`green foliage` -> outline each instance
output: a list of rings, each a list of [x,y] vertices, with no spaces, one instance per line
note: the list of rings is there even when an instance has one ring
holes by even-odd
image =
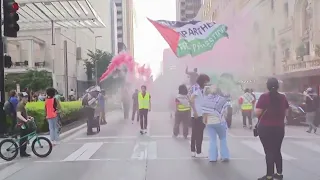
[[[29,116],[30,116],[34,117],[39,130],[40,132],[48,131],[48,126],[47,122],[45,118],[45,110],[44,105],[45,107],[45,102],[31,102],[26,105],[26,107],[27,111]],[[62,118],[62,123],[64,123],[64,120],[69,120],[69,117],[75,113],[79,112],[81,110],[82,106],[81,101],[71,101],[69,102],[61,102],[62,110],[61,114]],[[81,117],[80,116],[78,117],[73,117],[77,119]]]
[[[19,84],[21,89],[27,88],[31,90],[36,91],[43,90],[49,87],[52,87],[53,82],[52,80],[52,76],[50,72],[43,70],[44,71],[30,70],[25,73],[14,74],[10,74],[6,75],[5,80],[5,91],[7,92],[13,89],[16,89],[16,84]]]
[[[89,59],[85,60],[85,64],[84,64],[88,80],[92,80],[93,78],[92,78],[95,74],[95,63],[97,63],[97,77],[94,78],[98,78],[105,72],[113,57],[113,56],[111,53],[97,49],[96,52],[90,51],[89,49],[87,54],[89,57]]]

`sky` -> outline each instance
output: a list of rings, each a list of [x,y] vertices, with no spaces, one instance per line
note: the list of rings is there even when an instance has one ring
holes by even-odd
[[[149,64],[155,78],[161,72],[160,65],[163,58],[163,50],[170,47],[168,45],[162,37],[154,27],[147,19],[147,17],[153,20],[176,20],[176,0],[133,0],[135,10],[134,31],[134,55],[135,61],[141,64]]]

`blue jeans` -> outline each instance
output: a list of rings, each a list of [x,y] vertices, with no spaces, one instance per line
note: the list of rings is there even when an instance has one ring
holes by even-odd
[[[209,124],[207,125],[207,129],[209,136],[210,140],[209,149],[209,160],[212,161],[217,161],[218,156],[217,141],[217,135],[219,136],[220,142],[220,154],[222,159],[225,160],[230,158],[228,146],[227,147],[226,131],[227,129],[225,124],[220,124],[220,123],[218,124]]]
[[[48,120],[49,128],[50,137],[51,141],[58,141],[59,139],[59,135],[58,131],[59,133],[58,121],[58,117],[53,118],[47,119]]]

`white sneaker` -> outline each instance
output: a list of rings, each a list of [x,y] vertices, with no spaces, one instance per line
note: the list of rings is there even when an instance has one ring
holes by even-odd
[[[205,154],[201,153],[200,154],[196,154],[196,157],[199,158],[207,158],[207,156]]]
[[[194,157],[196,157],[196,153],[195,152],[191,152],[191,156]]]

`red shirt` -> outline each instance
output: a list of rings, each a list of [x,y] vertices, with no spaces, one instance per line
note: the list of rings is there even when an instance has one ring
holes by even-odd
[[[264,110],[262,112],[262,113],[259,118],[260,122],[258,122],[262,125],[267,126],[278,126],[283,127],[284,125],[285,113],[289,106],[288,102],[285,96],[286,95],[280,94],[277,95],[280,97],[280,103],[277,109],[271,107],[269,93],[265,93],[261,95],[257,103],[256,108]],[[281,112],[279,113],[274,113],[276,112]]]

